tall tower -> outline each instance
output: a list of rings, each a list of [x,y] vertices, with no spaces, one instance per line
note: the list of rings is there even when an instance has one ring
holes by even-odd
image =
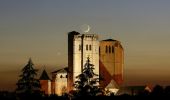
[[[100,76],[104,79],[100,81],[100,85],[104,88],[105,88],[112,86],[114,88],[118,87],[117,86],[122,84],[123,80],[123,73],[124,57],[124,51],[122,46],[120,42],[116,40],[111,39],[107,39],[107,40],[100,41],[99,57],[100,57],[99,63],[100,69]]]
[[[95,67],[94,72],[97,74],[99,74],[99,46],[98,35],[92,34],[81,34],[77,32],[73,31],[68,34],[68,70],[69,68],[68,77],[68,91],[72,90],[73,89],[73,85],[76,80],[76,76],[77,76],[82,73],[83,67],[86,62],[87,57],[89,57],[91,62],[94,66]]]

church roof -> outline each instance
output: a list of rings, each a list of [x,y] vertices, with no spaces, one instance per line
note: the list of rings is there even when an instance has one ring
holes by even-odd
[[[116,41],[118,40],[111,39],[108,39],[104,40],[101,41]]]
[[[43,70],[43,71],[40,77],[40,80],[50,80],[50,79],[46,71],[47,70]]]
[[[52,72],[53,73],[58,73],[61,72],[59,73],[68,72],[68,67],[66,67]]]

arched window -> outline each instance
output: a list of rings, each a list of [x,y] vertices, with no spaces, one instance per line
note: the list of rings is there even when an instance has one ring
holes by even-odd
[[[88,50],[88,45],[86,45],[86,50]]]
[[[114,53],[114,47],[112,45],[112,53]]]
[[[61,76],[60,74],[60,78],[63,78],[62,74]]]
[[[111,47],[109,45],[109,53],[111,53]]]
[[[92,46],[90,44],[89,46],[89,50],[91,51],[92,50]]]
[[[108,47],[106,46],[105,52],[107,53],[108,51]]]

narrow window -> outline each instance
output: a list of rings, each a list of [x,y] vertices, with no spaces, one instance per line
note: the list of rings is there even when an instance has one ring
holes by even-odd
[[[112,45],[112,53],[114,53],[114,47]]]
[[[90,44],[89,47],[90,52],[92,49]]]
[[[100,46],[99,48],[99,56],[100,54]]]
[[[63,78],[62,74],[61,76],[60,74],[60,78]]]
[[[81,49],[81,45],[79,45],[79,52]]]
[[[109,45],[109,53],[111,53],[111,47]]]
[[[88,50],[88,45],[86,45],[86,50]]]
[[[108,51],[108,47],[106,45],[106,54]]]
[[[66,75],[66,79],[68,76],[69,75]]]

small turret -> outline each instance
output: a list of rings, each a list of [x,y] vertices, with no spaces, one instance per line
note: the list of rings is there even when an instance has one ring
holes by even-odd
[[[40,79],[41,91],[45,93],[43,94],[50,95],[51,93],[51,81],[46,71],[47,70],[43,70],[43,71],[41,75],[39,81]]]

